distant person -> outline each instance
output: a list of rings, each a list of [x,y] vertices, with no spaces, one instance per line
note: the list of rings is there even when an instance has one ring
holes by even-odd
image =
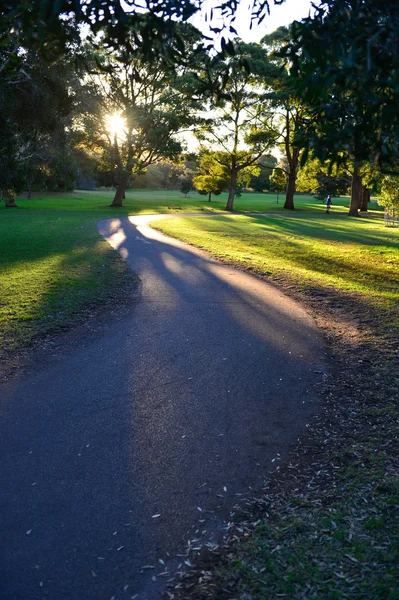
[[[329,194],[326,201],[326,214],[329,214],[331,205],[332,203],[331,195]]]

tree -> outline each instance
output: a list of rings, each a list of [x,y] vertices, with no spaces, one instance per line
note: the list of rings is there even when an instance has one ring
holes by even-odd
[[[184,195],[186,199],[188,195],[194,188],[194,186],[193,177],[187,176],[181,178],[180,183],[180,190]]]
[[[273,115],[260,84],[268,81],[275,69],[268,63],[266,54],[259,45],[245,44],[237,39],[234,43],[234,56],[225,57],[224,53],[212,60],[209,66],[212,75],[218,77],[223,83],[223,93],[213,103],[209,100],[206,110],[214,112],[210,118],[202,120],[202,127],[197,129],[197,137],[206,147],[220,152],[219,161],[229,170],[229,194],[225,210],[232,211],[237,190],[237,183],[240,172],[256,165],[262,155],[274,145],[278,134],[273,119]]]
[[[7,207],[15,206],[15,193],[32,186],[37,178],[43,183],[60,156],[65,154],[67,145],[67,128],[72,114],[75,77],[67,58],[60,58],[56,63],[48,64],[35,51],[22,52],[22,66],[19,72],[0,72],[0,187]]]
[[[268,154],[260,157],[257,164],[260,170],[259,175],[252,175],[250,182],[250,187],[256,191],[261,192],[270,189],[271,183],[270,178],[274,168],[276,167],[278,162],[276,158],[272,155]]]
[[[80,43],[79,26],[84,25],[94,39],[101,31],[102,45],[110,49],[117,49],[120,45],[124,45],[133,39],[133,51],[147,59],[157,58],[171,63],[184,58],[184,47],[181,43],[177,21],[187,21],[199,8],[190,0],[157,0],[145,2],[146,10],[143,10],[143,3],[135,0],[131,0],[125,3],[121,0],[60,0],[56,3],[43,0],[15,0],[11,2],[1,2],[0,7],[0,45],[12,43],[16,48],[21,45],[39,51],[48,61],[64,54],[71,43]],[[3,61],[0,69],[13,70],[20,67],[19,54],[16,52]]]
[[[212,198],[212,194],[218,195],[229,186],[229,173],[226,167],[217,160],[218,153],[204,151],[200,154],[198,167],[195,175],[193,179],[193,183],[200,194],[208,195],[208,201],[210,202]]]
[[[399,116],[397,108],[399,101],[399,3],[394,0],[324,0],[316,10],[315,16],[291,25],[291,41],[285,50],[285,54],[291,65],[291,85],[296,94],[310,106],[308,119],[303,124],[302,130],[297,137],[297,143],[308,151],[312,150],[323,162],[328,157],[338,163],[352,161],[352,188],[349,215],[357,216],[362,203],[363,188],[361,178],[361,168],[364,163],[377,163],[382,167],[399,156]]]
[[[380,191],[378,201],[378,203],[384,207],[389,218],[388,222],[393,225],[399,213],[399,176],[388,175],[384,175],[380,183]]]
[[[272,90],[269,96],[280,118],[281,125],[280,144],[285,156],[284,169],[287,175],[285,209],[294,210],[294,196],[296,188],[296,182],[301,153],[301,149],[296,140],[297,133],[305,117],[306,112],[304,102],[295,95],[291,89],[288,70],[280,50],[289,44],[291,35],[291,27],[279,27],[276,31],[264,37],[262,43],[268,53],[268,58],[278,69],[272,84]]]
[[[95,36],[101,31],[103,45],[111,49],[116,49],[133,38],[136,53],[147,60],[162,60],[170,64],[185,63],[185,50],[178,24],[187,22],[198,10],[205,9],[208,22],[218,21],[212,29],[215,34],[221,33],[220,20],[228,33],[235,33],[234,22],[238,4],[236,0],[225,0],[217,5],[206,7],[204,0],[126,0],[60,0],[53,2],[46,0],[13,0],[0,2],[0,46],[14,45],[14,51],[7,56],[0,66],[0,71],[20,69],[20,55],[16,50],[21,46],[42,51],[49,60],[63,54],[68,45],[79,41],[78,29],[82,24]],[[261,22],[268,13],[273,0],[251,0],[252,20]],[[226,38],[222,36],[221,43],[223,48],[227,48]],[[274,0],[274,4],[280,4],[285,0]]]
[[[297,191],[315,194],[318,199],[322,200],[326,198],[328,194],[335,196],[346,194],[351,182],[351,174],[344,169],[327,161],[323,163],[318,159],[314,157],[309,157],[305,164],[299,170],[297,180]]]
[[[280,168],[275,168],[270,178],[273,188],[277,193],[277,204],[279,201],[279,193],[286,191],[287,179],[286,174],[284,170]]]
[[[95,110],[87,112],[81,126],[87,145],[101,154],[103,163],[102,170],[112,171],[117,187],[112,206],[122,206],[123,198],[129,179],[144,171],[151,165],[165,159],[172,160],[177,159],[182,150],[182,143],[177,136],[178,132],[192,123],[192,113],[190,103],[178,89],[178,79],[173,69],[165,69],[164,63],[155,58],[150,62],[139,56],[132,37],[131,41],[120,47],[117,53],[104,52],[100,55],[95,54],[90,73],[90,82]],[[194,28],[186,26],[187,39],[193,42],[199,38],[199,34]]]

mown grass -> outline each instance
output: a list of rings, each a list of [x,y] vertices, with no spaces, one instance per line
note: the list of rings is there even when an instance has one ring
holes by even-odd
[[[155,223],[154,227],[168,234],[205,249],[220,258],[276,279],[283,278],[303,290],[309,289],[327,290],[331,292],[356,294],[360,301],[391,312],[394,319],[399,297],[399,229],[385,227],[380,215],[375,213],[356,219],[350,219],[342,212],[327,215],[323,214],[299,212],[293,214],[252,216],[246,215],[172,219]]]
[[[115,306],[120,305],[135,283],[135,279],[125,264],[102,239],[97,232],[96,222],[100,219],[144,212],[152,213],[174,211],[173,204],[182,200],[177,193],[128,193],[125,207],[119,209],[111,208],[112,192],[104,192],[77,192],[69,194],[35,194],[32,199],[18,198],[18,209],[6,209],[0,205],[0,356],[17,351],[26,346],[39,336],[84,318],[89,307],[100,308],[108,302],[115,301]],[[198,210],[198,206],[192,207],[188,201],[189,210]]]
[[[211,212],[224,210],[227,200],[227,192],[212,197],[212,201],[208,202],[207,197],[191,192],[186,199],[179,191],[160,190],[127,190],[123,208],[111,209],[120,215],[135,214],[153,214],[184,211],[189,212],[207,211]],[[113,192],[108,190],[88,191],[80,190],[72,193],[58,194],[36,194],[33,199],[19,198],[18,205],[21,209],[35,211],[39,209],[67,212],[73,211],[109,213]],[[276,194],[247,192],[236,198],[234,206],[235,211],[274,212],[283,212],[284,197],[280,194],[278,203]],[[324,203],[307,194],[300,194],[295,197],[295,207],[297,211],[325,212],[325,207]],[[346,212],[350,201],[346,196],[334,200],[333,208],[335,212]],[[372,203],[373,210],[378,208],[376,204]]]
[[[4,352],[18,350],[31,342],[37,335],[46,333],[56,328],[68,326],[75,318],[83,318],[81,311],[94,303],[100,303],[127,292],[127,287],[132,278],[126,266],[110,249],[97,233],[95,219],[83,219],[75,213],[59,214],[40,209],[35,212],[20,210],[9,210],[0,216],[0,350]]]

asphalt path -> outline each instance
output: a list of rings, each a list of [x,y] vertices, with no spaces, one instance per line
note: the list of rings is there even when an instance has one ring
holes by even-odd
[[[319,391],[325,367],[325,350],[314,323],[302,307],[258,279],[213,260],[209,255],[159,234],[147,225],[155,216],[106,220],[99,224],[99,230],[141,278],[140,297],[129,312],[92,335],[82,336],[47,360],[38,360],[35,369],[0,385],[1,518],[1,600],[124,600],[128,598],[151,600],[158,598],[169,572],[175,568],[188,542],[198,538],[215,539],[232,506],[244,496],[257,493],[316,411]]]

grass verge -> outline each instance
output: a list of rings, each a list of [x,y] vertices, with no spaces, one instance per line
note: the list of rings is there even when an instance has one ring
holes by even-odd
[[[250,498],[233,511],[224,535],[219,544],[195,545],[202,550],[188,552],[189,566],[180,570],[178,579],[171,584],[167,597],[178,599],[274,600],[278,598],[319,600],[324,599],[395,600],[399,598],[398,571],[399,555],[398,508],[399,500],[398,453],[398,357],[399,231],[384,228],[381,218],[375,214],[351,220],[341,215],[295,214],[287,216],[246,216],[172,220],[155,223],[157,229],[206,249],[223,260],[253,270],[307,305],[324,331],[330,352],[331,371],[323,391],[323,409],[288,457],[269,474],[262,498]]]
[[[119,257],[98,234],[96,226],[98,215],[95,211],[86,215],[74,210],[65,211],[55,210],[44,203],[40,206],[2,210],[0,221],[0,355],[4,365],[5,359],[30,344],[44,334],[84,319],[95,310],[104,310],[123,305],[136,285],[136,279]]]

